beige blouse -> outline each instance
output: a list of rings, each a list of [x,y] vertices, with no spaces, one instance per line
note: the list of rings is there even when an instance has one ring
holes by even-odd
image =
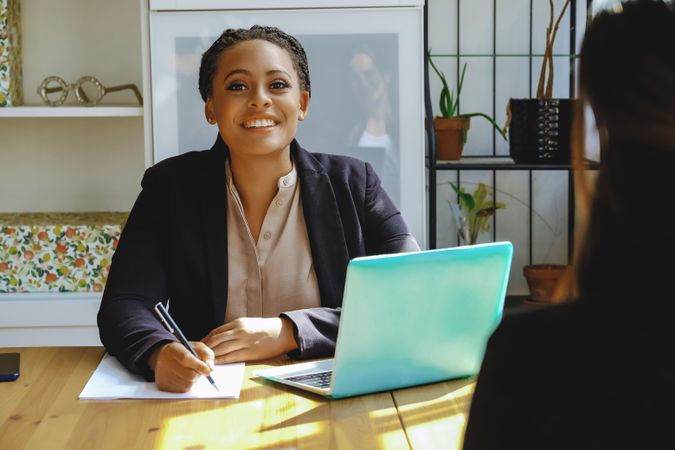
[[[228,197],[227,228],[228,248],[228,295],[225,323],[241,317],[276,317],[287,311],[309,308],[320,307],[320,295],[302,206],[299,179],[294,165],[289,173],[278,179],[278,190],[265,215],[257,244],[253,238],[246,220],[241,200],[234,184],[229,162],[226,164]]]

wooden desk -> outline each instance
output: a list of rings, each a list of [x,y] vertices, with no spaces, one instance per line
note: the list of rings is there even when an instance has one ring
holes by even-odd
[[[0,383],[0,449],[214,449],[218,448],[351,449],[385,448],[390,449],[460,449],[473,386],[472,380],[460,380],[339,400],[329,400],[253,377],[252,371],[266,365],[247,365],[240,400],[142,400],[86,401],[76,399],[103,355],[103,349],[92,347],[51,347],[43,348],[0,349],[0,352],[21,352],[21,376],[16,382]]]

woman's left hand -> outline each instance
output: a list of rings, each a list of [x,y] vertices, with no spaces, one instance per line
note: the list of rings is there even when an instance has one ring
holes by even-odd
[[[215,364],[220,364],[272,358],[290,352],[298,347],[294,337],[292,322],[286,318],[270,318],[246,317],[234,320],[211,331],[202,341],[215,352]]]

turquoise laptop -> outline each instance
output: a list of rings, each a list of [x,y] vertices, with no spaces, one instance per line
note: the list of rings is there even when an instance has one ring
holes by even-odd
[[[255,375],[332,398],[346,397],[470,376],[478,373],[488,339],[501,319],[514,246],[509,241],[407,253],[364,257],[352,259],[348,266],[335,358],[258,370]]]

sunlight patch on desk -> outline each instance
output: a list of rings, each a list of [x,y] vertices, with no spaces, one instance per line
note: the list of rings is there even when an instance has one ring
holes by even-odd
[[[155,449],[170,450],[230,448],[234,449],[269,448],[281,449],[322,448],[408,448],[407,440],[390,393],[381,393],[338,400],[330,400],[282,386],[252,383],[246,376],[239,400],[206,400],[175,403],[174,416],[163,419],[155,441]]]
[[[283,443],[287,446],[303,448],[406,448],[407,446],[396,411],[388,394],[374,394],[376,395],[328,401],[320,399],[318,403],[316,397],[300,395],[272,396],[267,399],[262,427],[260,431],[264,443],[274,442],[274,448],[280,446],[278,436],[287,438]],[[298,436],[294,442],[293,436]]]
[[[402,448],[402,438],[399,418],[395,408],[383,408],[369,413],[371,423],[375,424],[377,428],[377,432],[379,443],[379,447],[387,449]]]
[[[279,394],[271,394],[277,390],[272,390],[265,399],[263,417],[259,431],[261,443],[275,442],[275,446],[279,446],[283,443],[286,447],[300,447],[299,442],[309,447],[310,442],[313,447],[321,448],[322,444],[321,439],[326,437],[327,429],[325,422],[327,417],[323,402],[318,404],[313,397],[294,395],[285,391],[279,391]]]
[[[262,433],[259,425],[265,414],[265,400],[259,400],[241,403],[233,403],[207,411],[195,412],[174,417],[164,420],[161,427],[161,433],[155,446],[156,450],[183,450],[187,448],[204,449],[233,448],[258,448],[268,446],[276,448],[296,448],[298,441],[314,441],[323,430],[324,426],[318,422],[306,424],[300,426],[266,430]]]
[[[240,432],[242,436],[254,435],[256,430],[237,427],[238,433],[229,431],[225,433],[217,432],[223,428],[223,422],[233,417],[229,414],[224,414],[232,404],[224,407],[210,410],[190,413],[165,419],[162,423],[160,435],[155,448],[165,450],[182,450],[186,448],[226,448],[238,441]],[[253,403],[247,403],[236,409],[241,414],[256,414],[260,406]],[[241,423],[255,423],[255,421],[245,422]]]
[[[410,390],[395,391],[394,395],[398,404],[402,422],[413,448],[438,448],[461,449],[471,398],[475,385],[474,383],[453,389],[452,384],[457,382],[444,383],[420,387],[416,391]],[[443,442],[433,441],[436,436],[443,436]],[[426,396],[427,400],[419,401]]]
[[[458,415],[463,415],[469,410],[471,398],[475,385],[471,384],[463,387],[431,400],[421,401],[408,404],[404,402],[399,402],[399,411],[405,415],[405,419],[416,424],[426,424],[436,421],[443,421],[451,416]],[[397,400],[405,395],[405,391],[399,391],[395,393]]]

